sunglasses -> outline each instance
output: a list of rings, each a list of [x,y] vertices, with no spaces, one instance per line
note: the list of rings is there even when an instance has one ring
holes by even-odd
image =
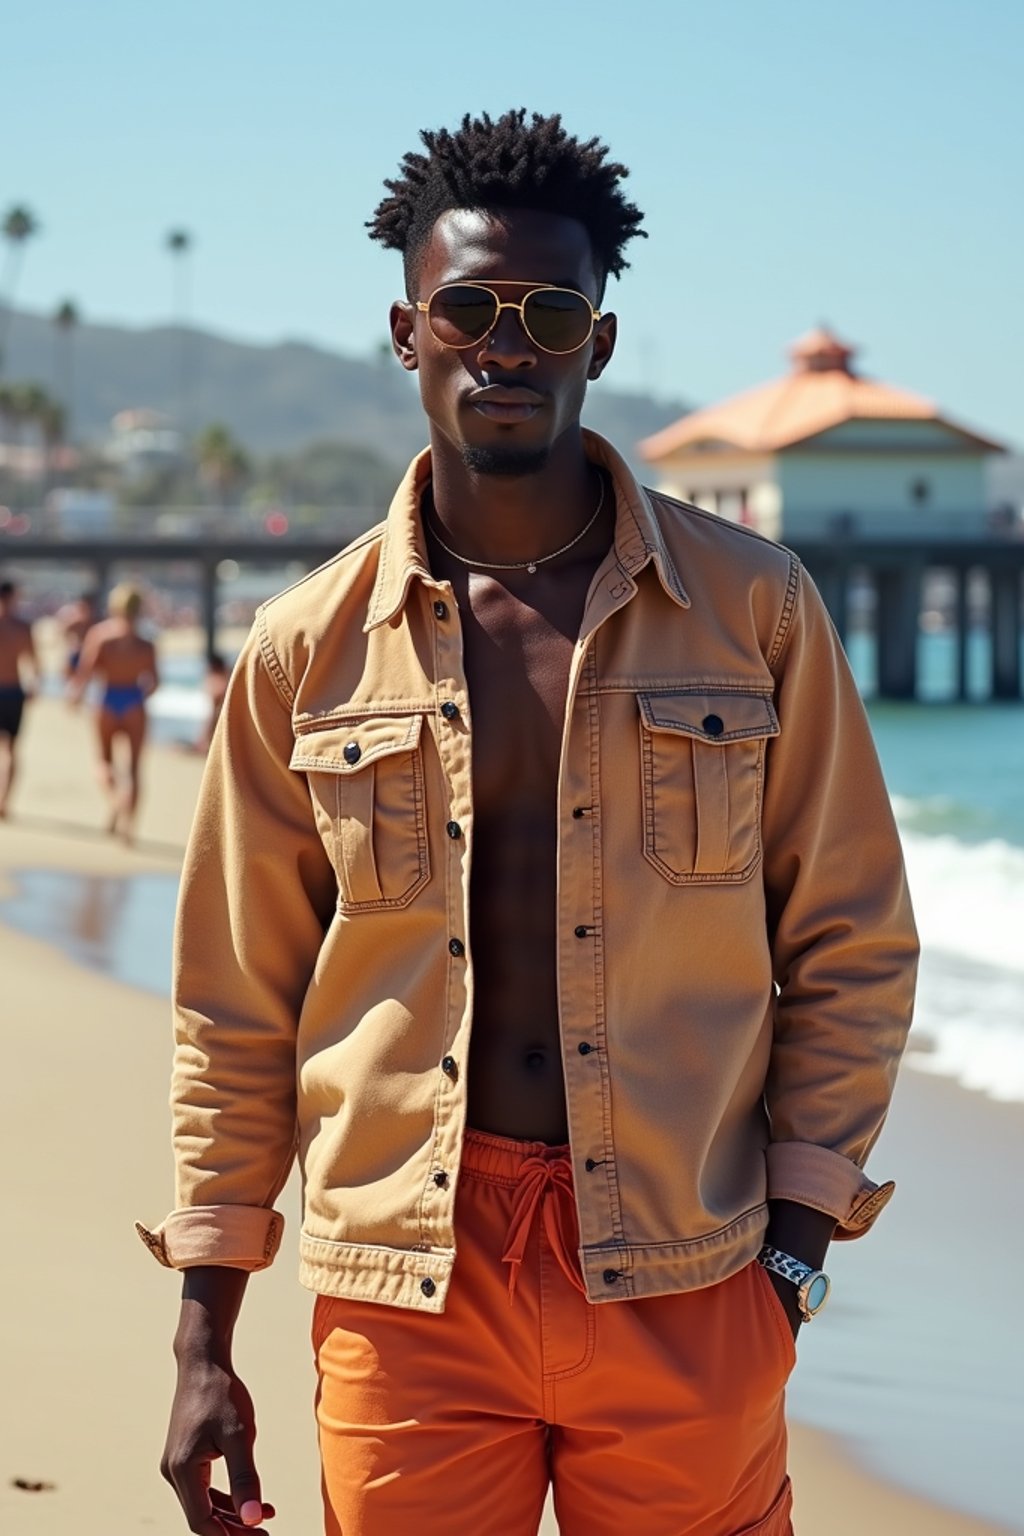
[[[543,285],[533,288],[520,302],[502,301],[490,286],[465,282],[445,284],[436,289],[426,301],[417,301],[416,309],[426,315],[429,327],[436,340],[446,347],[460,349],[480,343],[495,329],[502,310],[511,309],[518,313],[522,327],[530,341],[541,350],[553,354],[567,354],[577,351],[588,342],[601,315],[584,295],[572,289]]]

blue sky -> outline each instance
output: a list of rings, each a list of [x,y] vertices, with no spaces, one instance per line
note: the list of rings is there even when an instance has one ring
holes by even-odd
[[[388,303],[400,290],[399,259],[368,242],[362,226],[420,126],[452,123],[466,110],[561,110],[572,132],[601,136],[632,171],[628,190],[646,211],[650,240],[633,243],[632,267],[608,297],[621,322],[616,381],[706,403],[782,372],[788,342],[822,320],[860,346],[863,371],[936,397],[954,416],[1024,447],[1024,6],[1007,0],[861,0],[857,7],[824,1],[591,0],[587,6],[375,3],[346,0],[179,0],[172,6],[0,1],[4,57],[0,208],[27,202],[44,227],[26,253],[17,302],[42,311],[71,296],[89,319],[142,324],[169,318],[173,283],[162,237],[174,225],[195,233],[192,310],[196,321],[241,339],[297,337],[364,354],[384,337]]]

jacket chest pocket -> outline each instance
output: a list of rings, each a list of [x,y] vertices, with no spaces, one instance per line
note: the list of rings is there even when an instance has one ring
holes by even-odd
[[[338,879],[340,910],[353,912],[405,907],[430,879],[421,737],[423,716],[417,716],[363,717],[311,730],[297,739],[289,767],[307,775],[316,820]]]
[[[761,856],[761,809],[766,741],[780,732],[772,698],[760,693],[675,691],[638,693],[642,780],[644,856],[670,883],[739,883],[750,877]]]

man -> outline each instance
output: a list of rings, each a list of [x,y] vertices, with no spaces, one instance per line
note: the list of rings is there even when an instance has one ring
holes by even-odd
[[[24,706],[39,683],[39,667],[30,625],[17,614],[17,587],[13,581],[5,579],[0,582],[0,820],[6,817],[17,769],[17,742],[22,723]]]
[[[55,617],[66,646],[65,679],[69,684],[74,677],[80,660],[86,635],[97,621],[99,612],[99,599],[97,593],[86,591],[62,606]]]
[[[211,755],[181,895],[175,1086],[178,1207],[146,1241],[161,1261],[185,1271],[176,1392],[164,1463],[193,1531],[207,1535],[268,1519],[253,1459],[254,1411],[230,1355],[246,1274],[272,1261],[283,1223],[272,1207],[297,1149],[306,1180],[301,1279],[317,1293],[313,1323],[327,1532],[334,1536],[525,1536],[536,1531],[549,1480],[565,1536],[781,1536],[790,1530],[783,1396],[798,1327],[828,1291],[820,1267],[830,1236],[863,1233],[890,1195],[861,1172],[884,1116],[909,1020],[916,948],[895,830],[862,709],[823,606],[794,556],[744,530],[640,488],[615,450],[579,425],[585,390],[611,360],[617,328],[602,296],[641,220],[603,146],[569,138],[558,120],[514,112],[423,135],[370,225],[373,237],[404,255],[407,297],[390,311],[394,352],[420,382],[431,447],[413,463],[384,523],[262,611],[236,669]],[[207,1492],[212,1459],[224,1455],[232,1493]]]

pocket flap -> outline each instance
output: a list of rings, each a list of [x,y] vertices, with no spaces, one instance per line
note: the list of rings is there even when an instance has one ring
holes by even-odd
[[[780,729],[772,697],[758,693],[673,690],[664,692],[644,692],[637,695],[643,723],[648,730],[682,733],[714,746],[748,738],[765,738],[778,735]]]
[[[419,744],[423,718],[420,713],[411,716],[363,717],[344,722],[333,721],[323,726],[316,726],[306,731],[296,740],[289,766],[294,770],[354,774],[381,758],[414,750]]]

